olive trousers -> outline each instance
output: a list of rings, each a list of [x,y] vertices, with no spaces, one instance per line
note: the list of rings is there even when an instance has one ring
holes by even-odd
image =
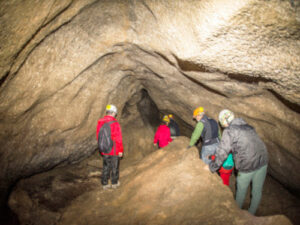
[[[264,166],[252,172],[245,173],[243,172],[238,172],[237,180],[237,184],[236,201],[239,207],[242,208],[248,188],[252,181],[251,200],[250,206],[248,210],[251,214],[253,214],[254,215],[260,203],[262,192],[263,187],[267,172],[267,165]]]

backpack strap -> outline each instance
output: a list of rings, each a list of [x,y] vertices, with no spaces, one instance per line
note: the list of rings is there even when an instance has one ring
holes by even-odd
[[[114,123],[118,121],[113,120],[111,121],[104,123],[109,125],[109,126]],[[116,154],[115,149],[116,151],[115,146],[115,142],[111,137],[111,139],[113,143],[114,154]],[[111,130],[111,126],[110,129]],[[109,132],[111,133],[111,131]]]
[[[114,120],[112,121],[107,122],[105,123],[111,125],[113,123],[118,122]]]

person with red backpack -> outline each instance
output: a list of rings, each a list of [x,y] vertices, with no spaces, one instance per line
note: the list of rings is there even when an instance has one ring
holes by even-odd
[[[119,160],[123,155],[123,151],[122,134],[120,125],[116,119],[117,114],[117,110],[116,106],[112,105],[106,105],[106,115],[98,121],[96,133],[100,152],[103,158],[103,164],[101,182],[104,189],[112,188],[116,188],[120,185],[119,178]],[[108,181],[111,177],[111,186]]]

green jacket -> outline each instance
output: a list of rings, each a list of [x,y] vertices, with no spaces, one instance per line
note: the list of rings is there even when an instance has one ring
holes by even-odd
[[[194,146],[198,140],[201,136],[202,132],[204,128],[204,124],[200,121],[199,121],[196,126],[192,134],[189,146]],[[221,133],[219,128],[218,132],[218,136],[221,141]]]

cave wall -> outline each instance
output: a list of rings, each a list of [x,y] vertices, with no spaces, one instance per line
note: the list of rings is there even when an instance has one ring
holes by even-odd
[[[300,130],[300,72],[300,27],[299,4],[295,2],[275,0],[267,1],[243,0],[181,1],[128,0],[92,1],[75,0],[51,1],[26,1],[0,1],[1,30],[0,75],[1,80],[0,103],[1,189],[1,202],[4,201],[9,186],[21,178],[67,163],[75,163],[93,153],[97,147],[95,135],[96,122],[103,114],[106,103],[115,103],[121,113],[125,108],[140,117],[134,122],[138,130],[145,124],[133,98],[145,89],[159,112],[171,112],[178,116],[190,126],[194,125],[191,117],[193,109],[200,105],[205,108],[209,116],[216,118],[221,109],[229,108],[256,128],[259,134],[267,144],[270,157],[269,173],[288,187],[296,191],[300,190],[299,160]],[[134,129],[128,125],[133,117],[124,117],[119,120],[125,131]],[[150,136],[154,130],[150,125],[142,129]],[[144,143],[150,143],[149,137]],[[130,108],[130,101],[134,102]]]

